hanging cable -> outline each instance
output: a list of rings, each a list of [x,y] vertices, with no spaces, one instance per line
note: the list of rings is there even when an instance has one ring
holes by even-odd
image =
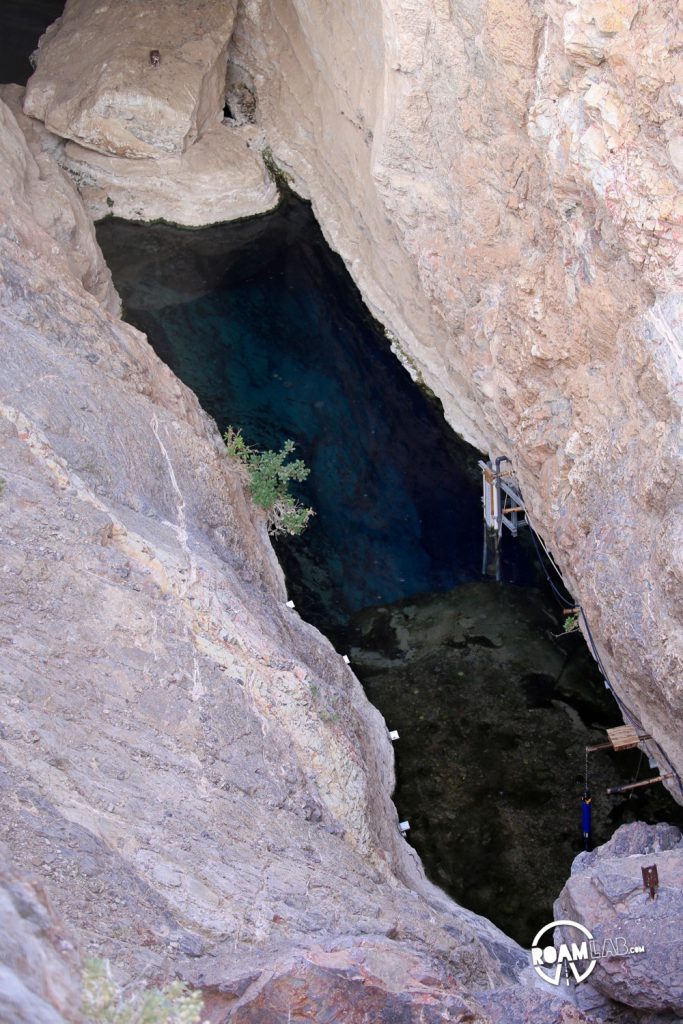
[[[637,769],[635,777],[635,781],[639,780],[644,752],[644,751],[641,747],[640,751],[640,755]],[[633,795],[633,791],[630,791],[628,799],[630,800]]]
[[[584,784],[584,791],[582,799],[582,827],[584,850],[590,851],[592,843],[592,800],[590,792],[589,769],[589,752],[587,747],[585,753]]]
[[[566,586],[562,575],[559,569],[540,536],[534,528],[529,516],[528,512],[525,508],[526,519],[529,526],[529,530],[539,563],[546,579],[554,594],[563,607],[573,607],[574,603],[572,598],[562,594],[553,581],[545,565],[539,545],[541,546],[552,566],[557,576],[561,581],[566,590]]]

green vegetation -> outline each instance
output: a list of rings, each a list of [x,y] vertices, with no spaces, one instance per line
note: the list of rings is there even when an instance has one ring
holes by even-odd
[[[291,186],[292,177],[286,173],[276,162],[271,149],[269,146],[265,146],[262,151],[262,157],[268,173],[280,192],[282,199],[282,192]]]
[[[301,534],[314,514],[313,510],[298,503],[289,492],[290,483],[304,481],[308,476],[310,471],[302,460],[287,461],[295,449],[293,440],[287,440],[279,452],[269,450],[261,452],[247,445],[240,431],[229,426],[224,436],[227,453],[241,462],[249,471],[252,500],[266,511],[266,522],[269,533],[275,535],[284,533],[292,535]]]
[[[109,964],[101,959],[91,959],[85,963],[83,975],[83,1012],[90,1024],[200,1024],[203,1002],[201,993],[188,991],[181,982],[176,981],[161,989],[155,988],[146,989],[127,995],[111,975]]]
[[[563,629],[564,633],[574,632],[574,631],[578,630],[579,623],[577,614],[573,614],[566,617],[563,624]]]

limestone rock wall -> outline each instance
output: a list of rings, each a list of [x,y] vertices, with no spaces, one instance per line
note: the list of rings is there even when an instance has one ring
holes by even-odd
[[[575,599],[584,606],[608,673],[622,699],[683,772],[680,720],[683,713],[681,406],[681,236],[679,6],[675,0],[491,0],[388,0],[330,5],[322,0],[242,0],[229,53],[230,63],[253,81],[257,123],[297,189],[310,197],[325,233],[346,262],[372,310],[394,335],[398,353],[443,401],[447,418],[458,431],[483,449],[513,458],[533,520],[553,551]]]
[[[4,360],[0,391],[0,569],[3,581],[0,623],[0,832],[16,865],[36,875],[73,931],[81,953],[110,957],[121,976],[155,981],[179,974],[214,995],[224,1016],[264,985],[282,956],[291,967],[319,949],[355,948],[349,960],[368,961],[362,947],[372,940],[390,950],[394,973],[377,984],[390,1001],[412,971],[417,994],[394,1000],[404,1005],[437,998],[424,979],[435,962],[435,991],[448,984],[455,1004],[479,1006],[477,993],[514,985],[524,954],[494,926],[455,905],[426,881],[417,858],[400,834],[392,802],[393,754],[384,721],[367,700],[349,668],[326,640],[287,606],[283,579],[263,526],[246,497],[242,468],[228,460],[217,432],[192,395],[155,356],[143,335],[106,312],[72,272],[69,258],[33,215],[25,143],[7,107],[1,106],[0,180],[13,182],[11,193],[0,192],[0,328]],[[365,999],[362,974],[352,975],[357,1001]],[[328,1008],[334,1003],[335,971],[327,976]]]
[[[140,56],[151,43],[147,20],[131,20],[128,4],[111,66],[130,83],[115,98],[97,46],[81,53],[77,80],[63,68],[78,39],[97,35],[114,9],[91,0],[69,0],[63,20],[46,34],[24,108],[73,140],[60,150],[92,213],[199,224],[267,209],[277,199],[255,150],[268,145],[298,191],[310,197],[329,243],[341,253],[372,310],[392,334],[398,356],[440,397],[451,425],[480,448],[512,457],[533,522],[552,549],[575,600],[584,607],[608,674],[624,704],[661,748],[651,747],[665,772],[669,760],[683,772],[680,720],[683,709],[683,555],[681,437],[682,366],[681,155],[678,4],[673,0],[421,0],[345,0],[241,0],[235,19],[229,4],[203,3],[193,16],[181,3],[167,13],[164,54],[183,71],[166,84],[178,136],[171,139],[155,105],[156,73]],[[236,119],[217,125],[216,71],[228,58],[226,88]],[[202,34],[202,55],[185,69],[184,39]],[[119,146],[120,126],[143,146]]]

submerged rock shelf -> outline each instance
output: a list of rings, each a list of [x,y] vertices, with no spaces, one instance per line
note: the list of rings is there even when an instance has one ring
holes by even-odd
[[[131,322],[147,333],[156,351],[194,392],[221,428],[240,426],[250,444],[276,448],[290,436],[312,471],[299,494],[317,513],[305,536],[276,544],[297,609],[347,652],[372,701],[399,732],[396,803],[431,877],[460,902],[489,917],[524,944],[546,922],[580,844],[579,809],[583,747],[620,718],[580,637],[560,637],[562,615],[546,591],[526,538],[503,545],[502,584],[481,580],[482,534],[478,453],[449,431],[437,403],[413,384],[364,306],[340,260],[327,248],[308,205],[288,195],[278,210],[261,218],[194,231],[108,220],[98,226],[98,236]],[[606,786],[630,779],[638,769],[638,756],[595,759],[596,841],[605,841],[622,821],[675,819],[678,809],[662,791],[645,791],[627,801],[602,798]]]
[[[529,945],[538,929],[552,917],[552,904],[566,880],[573,858],[581,848],[580,815],[585,745],[605,738],[599,731],[619,721],[613,699],[604,689],[579,635],[553,641],[557,619],[544,594],[536,589],[501,586],[488,581],[466,584],[442,595],[425,595],[387,607],[368,609],[355,617],[348,632],[352,663],[371,700],[400,732],[395,802],[411,823],[410,837],[436,882],[468,907],[490,918],[522,944]],[[639,820],[683,820],[680,809],[662,788],[637,791],[627,798],[607,798],[605,788],[649,773],[647,760],[634,751],[622,754],[595,753],[591,760],[595,842],[602,843],[623,823]]]

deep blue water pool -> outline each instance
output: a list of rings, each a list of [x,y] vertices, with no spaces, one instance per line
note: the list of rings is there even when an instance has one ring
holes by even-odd
[[[277,448],[289,437],[312,471],[298,495],[317,512],[304,536],[277,542],[293,597],[304,616],[325,630],[341,623],[357,610],[424,592],[443,591],[481,576],[482,532],[478,454],[447,427],[439,404],[417,387],[391,351],[382,329],[370,316],[341,261],[326,245],[308,205],[290,195],[277,211],[263,218],[191,232],[163,225],[141,226],[111,220],[99,226],[98,236],[123,298],[127,318],[147,333],[158,354],[195,393],[223,431],[228,424],[241,427],[247,441],[261,448]],[[530,584],[537,573],[522,546],[510,544],[503,558],[503,578],[508,582]]]

